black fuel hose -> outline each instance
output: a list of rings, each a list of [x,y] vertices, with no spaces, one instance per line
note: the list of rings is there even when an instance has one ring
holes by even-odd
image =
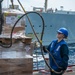
[[[27,17],[27,14],[34,13],[36,13],[39,17],[40,15],[40,17],[42,20],[43,26],[42,30],[41,39],[39,40],[38,36],[37,36],[32,24],[31,24],[30,20],[29,22],[33,31],[34,34],[40,44],[41,50],[42,55],[46,64],[49,68],[51,70],[58,74],[62,73],[64,71],[58,72],[56,71],[51,68],[51,66],[48,66],[50,65],[46,62],[43,52],[43,47],[42,42],[44,30],[45,25],[43,17],[38,13],[36,12],[27,12],[27,13],[21,16],[14,25],[14,27],[12,28],[14,28],[20,19],[26,15]],[[54,57],[52,55],[51,57],[55,60]],[[51,55],[50,52],[46,51],[50,54]],[[61,68],[59,66],[56,67]],[[57,65],[59,64],[54,63]],[[55,62],[56,62],[57,61],[55,61]]]
[[[35,31],[32,25],[30,24],[34,34],[40,44],[41,50],[42,55],[46,64],[49,68],[52,72],[53,71],[58,74],[62,73],[62,71],[60,72],[58,72],[52,69],[50,65],[49,67],[49,65],[46,61],[43,53],[43,47],[42,42],[44,30],[45,25],[43,17],[38,13],[36,12],[28,12],[26,13],[19,18],[15,23],[11,31],[10,38],[10,43],[5,45],[4,46],[1,42],[0,45],[1,46],[5,48],[10,48],[12,45],[12,34],[15,27],[20,20],[22,18],[28,14],[33,13],[37,13],[35,14],[39,15],[42,20],[43,26],[42,30],[41,39],[39,40],[38,36],[37,36]],[[49,54],[51,53],[49,52],[48,52]],[[30,22],[29,21],[29,23],[30,23]],[[51,55],[51,57],[52,57],[52,56]]]
[[[40,43],[42,55],[44,59],[46,64],[49,68],[50,70],[51,66],[50,68],[44,57],[43,51],[42,46],[43,48],[42,44],[42,40],[44,32],[45,23],[44,22],[43,18],[38,12],[38,16],[41,16],[42,22],[43,22],[43,26],[41,36],[40,41],[38,38],[34,29],[32,24],[28,15],[26,15],[27,18],[33,31],[34,33],[34,34],[39,42]],[[20,1],[21,0],[17,0],[24,12],[27,13],[24,8]],[[48,52],[54,61],[57,66],[57,67],[62,68],[60,67],[59,67],[54,58],[51,54],[52,53]]]

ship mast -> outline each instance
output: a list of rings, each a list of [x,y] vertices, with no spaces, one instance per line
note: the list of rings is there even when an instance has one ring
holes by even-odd
[[[48,0],[45,0],[45,6],[44,4],[45,9],[45,13],[47,10],[47,6]]]
[[[14,4],[13,0],[11,0],[12,5],[12,9],[14,9]]]

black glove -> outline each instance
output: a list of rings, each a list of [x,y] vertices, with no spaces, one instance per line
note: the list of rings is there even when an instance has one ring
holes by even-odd
[[[43,51],[46,52],[47,52],[45,46],[43,46]]]

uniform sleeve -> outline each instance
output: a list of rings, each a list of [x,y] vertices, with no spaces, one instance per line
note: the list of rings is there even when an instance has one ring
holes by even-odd
[[[69,55],[69,50],[67,46],[68,45],[62,45],[60,49],[60,53],[62,58],[62,63],[59,65],[61,66],[63,70],[67,70],[66,69],[68,65]]]

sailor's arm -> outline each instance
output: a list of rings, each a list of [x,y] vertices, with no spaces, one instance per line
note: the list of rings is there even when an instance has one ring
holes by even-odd
[[[69,50],[67,46],[66,45],[62,45],[60,49],[61,49],[60,53],[62,58],[62,63],[58,66],[61,66],[63,70],[67,70],[66,69],[68,65],[69,55]]]

